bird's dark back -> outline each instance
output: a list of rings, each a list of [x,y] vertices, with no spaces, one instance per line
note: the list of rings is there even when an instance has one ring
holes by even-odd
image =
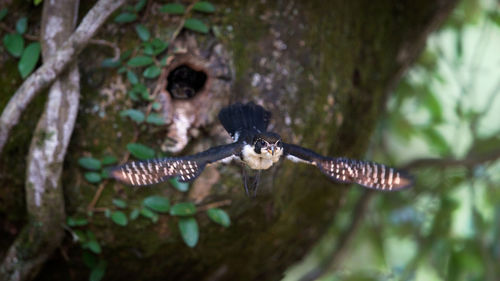
[[[228,133],[236,140],[235,136],[246,135],[251,132],[254,133],[266,132],[269,121],[271,117],[271,113],[260,106],[251,102],[246,104],[236,103],[222,109],[219,114],[219,120]]]

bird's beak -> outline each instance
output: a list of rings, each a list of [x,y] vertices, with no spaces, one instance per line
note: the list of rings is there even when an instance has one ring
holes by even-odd
[[[268,149],[267,147],[267,151],[274,156],[275,150],[276,152],[276,147],[275,145],[271,145]]]

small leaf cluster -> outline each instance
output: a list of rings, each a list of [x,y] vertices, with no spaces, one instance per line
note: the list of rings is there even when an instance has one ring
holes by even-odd
[[[147,2],[147,0],[140,0],[134,5],[125,5],[123,8],[122,12],[113,19],[117,23],[129,23],[134,21],[138,18],[138,14],[145,6]]]
[[[128,216],[125,212],[128,207],[128,203],[125,200],[116,198],[112,199],[112,203],[115,207],[114,209],[106,208],[104,212],[105,217],[109,219],[115,224],[123,227],[128,225],[130,221],[136,220],[140,216],[150,220],[155,224],[159,219],[159,215],[164,214],[168,214],[178,218],[178,226],[182,239],[189,247],[193,247],[197,244],[199,237],[199,231],[198,224],[195,218],[197,211],[196,205],[191,202],[185,202],[177,203],[171,206],[169,198],[157,195],[153,195],[145,198],[140,207],[132,208]],[[81,157],[78,162],[81,167],[89,171],[84,174],[85,179],[91,183],[96,183],[101,182],[103,178],[108,178],[105,166],[117,163],[117,159],[112,156],[105,156],[101,160],[91,157]],[[155,151],[151,148],[139,143],[128,143],[127,148],[132,155],[139,159],[152,159],[155,155]],[[230,219],[228,215],[223,209],[208,209],[206,213],[211,220],[225,227],[230,226]],[[89,249],[96,254],[100,253],[99,243],[93,239],[88,239],[95,236],[92,235],[84,236],[83,232],[76,232],[80,238],[78,241],[82,241],[82,248]],[[179,182],[177,178],[173,178],[168,181],[173,187],[179,191],[184,192],[188,191],[189,187],[188,183]],[[69,227],[78,227],[88,225],[88,219],[83,219],[69,218],[67,223]]]
[[[140,216],[149,219],[154,223],[157,222],[161,214],[167,214],[178,218],[178,228],[182,238],[186,245],[190,247],[195,247],[199,239],[199,229],[197,221],[195,217],[197,213],[197,209],[194,203],[190,202],[182,202],[171,205],[170,200],[166,197],[157,195],[153,195],[144,199],[140,208],[134,208],[129,215],[130,220],[135,220]],[[209,209],[206,213],[211,220],[225,227],[230,226],[230,219],[227,213],[223,209]]]
[[[20,17],[16,23],[15,32],[6,34],[2,39],[3,44],[8,53],[14,57],[19,58],[18,65],[18,71],[23,79],[27,77],[35,68],[40,58],[41,47],[39,42],[32,42],[27,45],[23,36],[28,30],[28,17]],[[8,15],[8,8],[4,8],[0,10],[0,22]]]
[[[183,27],[189,30],[205,34],[209,32],[209,28],[204,22],[199,19],[195,18],[187,18],[184,23]],[[172,15],[186,15],[186,8],[182,4],[176,3],[169,3],[171,4],[166,4],[161,7],[159,11]],[[195,3],[192,8],[192,10],[197,12],[209,14],[216,12],[215,6],[211,3],[207,1],[201,1]]]
[[[104,166],[112,165],[117,163],[117,159],[113,156],[108,155],[99,160],[92,157],[83,157],[79,158],[78,163],[81,167],[87,170],[84,174],[84,178],[89,182],[94,184],[99,183],[104,179],[109,177],[107,170]]]
[[[98,256],[102,253],[102,248],[95,235],[90,229],[84,230],[83,227],[88,226],[89,222],[87,218],[75,217],[67,217],[66,224],[73,236],[73,240],[79,243],[81,247],[84,251],[82,253],[82,259],[87,267],[90,269],[89,281],[98,281],[103,279],[106,270],[107,262]]]

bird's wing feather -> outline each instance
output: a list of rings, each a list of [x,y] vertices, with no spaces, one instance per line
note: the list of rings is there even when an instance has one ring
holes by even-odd
[[[338,182],[347,183],[355,183],[368,188],[387,191],[393,191],[409,187],[413,185],[413,181],[412,177],[402,171],[378,163],[354,160],[346,158],[332,158],[322,156],[311,150],[292,144],[283,144],[286,158],[293,161],[305,162],[317,167],[326,175],[330,178]]]
[[[206,164],[216,162],[220,160],[240,153],[242,144],[238,143],[233,143],[226,145],[218,146],[190,156],[169,158],[154,159],[143,161],[135,161],[129,162],[123,165],[111,168],[109,172],[112,177],[125,184],[135,186],[139,186],[155,184],[166,180],[170,178],[177,177],[179,181],[184,182],[192,181],[201,174]]]

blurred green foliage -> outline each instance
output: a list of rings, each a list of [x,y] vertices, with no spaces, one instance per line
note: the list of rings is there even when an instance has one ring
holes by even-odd
[[[461,280],[498,280],[500,273],[500,169],[500,28],[500,3],[496,1],[478,0],[463,0],[457,7],[445,24],[428,39],[427,47],[411,70],[406,75],[388,103],[387,113],[381,121],[368,157],[374,160],[399,166],[409,162],[409,171],[416,176],[416,186],[410,190],[394,193],[372,193],[361,223],[353,232],[343,254],[318,280],[416,280],[420,281]],[[338,246],[341,236],[358,217],[353,211],[360,200],[362,191],[353,187],[328,233],[305,260],[290,270],[284,280],[298,280],[313,268],[329,263],[328,259]],[[427,161],[416,164],[418,159]]]

